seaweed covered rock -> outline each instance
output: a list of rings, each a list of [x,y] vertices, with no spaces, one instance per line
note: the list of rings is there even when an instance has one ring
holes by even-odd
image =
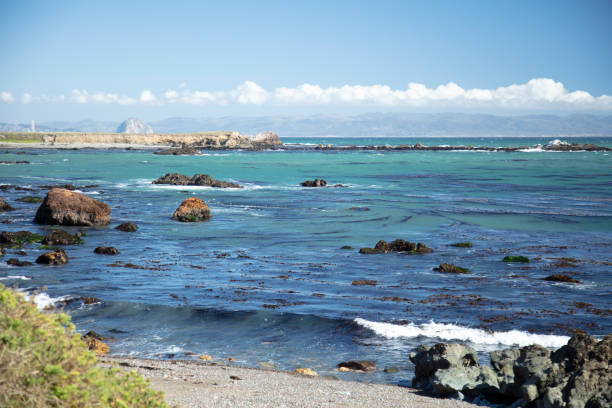
[[[109,225],[111,210],[108,205],[99,201],[93,199],[83,194],[65,189],[53,188],[48,193],[35,215],[34,222],[41,224],[54,225],[79,226],[90,226]]]
[[[50,246],[61,245],[72,245],[81,243],[82,239],[77,235],[73,235],[64,230],[54,229],[50,233],[46,234],[42,242],[42,244]]]
[[[323,187],[327,186],[327,182],[325,180],[321,179],[315,179],[313,180],[307,180],[303,182],[300,183],[301,186],[306,187]]]
[[[183,201],[179,207],[177,208],[172,217],[174,219],[183,222],[197,222],[206,220],[211,217],[211,213],[210,208],[206,205],[204,201],[196,197],[190,197]]]
[[[192,178],[178,173],[167,173],[167,174],[153,181],[153,184],[180,185],[206,186],[218,188],[244,188],[240,184],[233,183],[217,180],[206,174],[195,174]]]
[[[114,247],[99,246],[94,249],[94,253],[98,254],[107,255],[116,255],[120,253],[118,249]]]
[[[53,265],[59,265],[64,264],[68,262],[68,258],[66,252],[62,249],[56,249],[58,250],[51,251],[41,255],[37,258],[36,263],[42,264]]]
[[[460,267],[453,264],[448,263],[444,263],[439,265],[439,267],[432,268],[436,271],[443,273],[465,274],[471,273],[470,272],[470,270],[466,268]]]
[[[561,274],[553,274],[543,278],[543,280],[548,281],[556,282],[569,283],[574,283],[578,284],[582,283],[582,282],[578,280],[567,275]]]
[[[9,211],[11,211],[16,210],[2,198],[0,196],[0,212]]]
[[[401,239],[397,239],[389,243],[383,240],[377,242],[374,248],[361,248],[359,252],[363,254],[371,254],[397,252],[403,252],[413,254],[418,254],[431,253],[434,251],[432,249],[421,243],[414,243]]]
[[[114,228],[116,229],[125,232],[134,232],[138,230],[138,226],[137,225],[130,222],[125,222]]]
[[[18,231],[14,232],[4,231],[0,234],[0,242],[6,244],[13,246],[22,246],[25,244],[37,243],[42,242],[44,238],[41,234],[33,233],[29,231]]]

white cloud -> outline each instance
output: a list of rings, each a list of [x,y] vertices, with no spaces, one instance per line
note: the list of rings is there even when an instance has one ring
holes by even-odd
[[[14,98],[12,94],[8,92],[4,91],[0,92],[0,101],[4,102],[9,103],[14,101]]]
[[[293,87],[283,87],[267,90],[252,81],[246,81],[233,89],[225,91],[192,90],[186,89],[185,83],[181,83],[177,89],[169,89],[157,96],[149,89],[143,90],[138,98],[113,93],[101,92],[90,93],[83,89],[74,89],[68,99],[63,96],[50,97],[46,95],[34,96],[28,93],[22,94],[21,103],[68,101],[81,104],[94,103],[128,105],[140,104],[153,105],[173,104],[202,105],[210,104],[223,105],[237,104],[244,105],[293,105],[297,106],[328,105],[357,106],[357,105],[407,108],[416,107],[458,109],[480,108],[503,109],[569,109],[612,110],[612,96],[606,95],[594,96],[583,90],[568,91],[562,83],[546,78],[536,78],[522,84],[516,84],[490,89],[471,88],[465,89],[453,82],[431,88],[419,83],[409,83],[405,89],[393,89],[386,85],[348,85],[324,88],[319,85],[306,83]],[[0,102],[15,102],[12,93],[3,91],[0,95]]]

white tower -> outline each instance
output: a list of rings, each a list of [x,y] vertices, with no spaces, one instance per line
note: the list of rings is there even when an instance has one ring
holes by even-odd
[[[33,120],[31,120],[31,132],[36,132],[35,125],[35,121]]]

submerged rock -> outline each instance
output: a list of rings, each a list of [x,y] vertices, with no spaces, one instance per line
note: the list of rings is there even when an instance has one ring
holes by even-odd
[[[210,208],[206,205],[204,201],[196,197],[190,197],[183,201],[179,207],[177,208],[172,217],[174,219],[183,222],[197,222],[206,220],[211,217],[211,213]]]
[[[27,243],[38,243],[43,241],[44,237],[40,234],[34,233],[27,231],[18,231],[14,232],[4,231],[0,234],[0,242],[6,244],[13,245],[22,246]]]
[[[32,262],[26,261],[22,261],[16,258],[12,258],[6,261],[8,265],[16,266],[20,267],[33,265]]]
[[[50,232],[51,233],[46,234],[42,242],[42,244],[50,246],[59,245],[71,245],[78,244],[82,243],[82,238],[76,235],[73,235],[63,230],[55,229]]]
[[[43,200],[44,199],[40,197],[30,196],[26,196],[15,200],[17,201],[29,203],[41,203]]]
[[[558,282],[571,283],[575,283],[579,284],[583,282],[578,280],[567,275],[561,274],[553,274],[542,279],[546,281]]]
[[[16,209],[13,207],[9,204],[2,198],[0,196],[0,212],[9,211],[13,211]]]
[[[66,252],[62,249],[56,249],[58,250],[51,251],[41,255],[37,258],[36,263],[43,264],[53,265],[57,265],[64,264],[68,262],[68,258]]]
[[[529,258],[528,258],[524,256],[507,256],[502,259],[502,262],[515,263],[528,263],[530,262]]]
[[[83,226],[109,225],[111,210],[108,205],[93,199],[81,193],[71,191],[64,189],[52,188],[37,211],[34,222],[41,224],[54,225]]]
[[[468,274],[469,274],[470,270],[466,268],[460,267],[453,264],[445,263],[438,265],[440,266],[432,269],[434,270],[443,273]]]
[[[94,249],[94,253],[98,254],[109,255],[116,255],[120,253],[118,249],[114,247],[98,246],[100,247],[98,247]]]
[[[125,222],[114,228],[116,229],[125,232],[134,232],[138,230],[138,226],[137,225],[130,222]]]
[[[316,179],[314,180],[307,180],[303,182],[300,183],[301,186],[306,187],[323,187],[327,186],[327,182],[325,180],[321,179]]]

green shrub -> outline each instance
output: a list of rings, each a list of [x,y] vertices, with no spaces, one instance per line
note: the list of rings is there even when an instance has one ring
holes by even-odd
[[[148,382],[136,372],[123,372],[116,368],[108,369],[99,366],[96,356],[88,350],[80,335],[74,333],[74,327],[68,315],[61,313],[44,313],[39,311],[33,303],[25,300],[21,294],[16,293],[0,284],[0,406],[9,407],[167,407],[162,393],[150,389]]]

